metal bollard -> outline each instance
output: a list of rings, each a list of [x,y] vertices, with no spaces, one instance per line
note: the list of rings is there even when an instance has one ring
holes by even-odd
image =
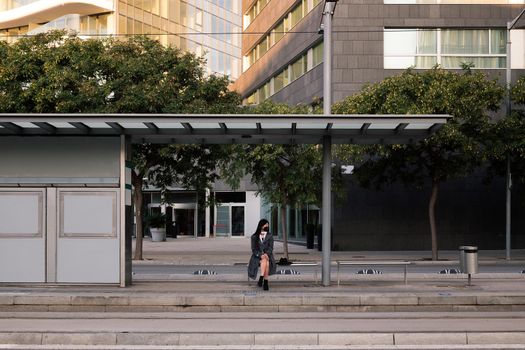
[[[478,273],[478,247],[474,246],[459,246],[460,256],[460,269],[462,273],[468,274],[468,285],[471,286],[471,274]]]

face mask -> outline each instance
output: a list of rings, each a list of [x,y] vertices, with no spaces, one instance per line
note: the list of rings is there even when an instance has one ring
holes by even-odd
[[[268,232],[268,228],[264,227],[260,230],[263,232]]]

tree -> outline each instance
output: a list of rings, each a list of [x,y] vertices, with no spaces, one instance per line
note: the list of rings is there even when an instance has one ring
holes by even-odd
[[[317,145],[275,145],[263,144],[265,145],[240,146],[232,155],[225,171],[229,176],[229,183],[235,188],[238,184],[238,180],[246,173],[251,175],[253,183],[257,184],[260,193],[268,203],[277,203],[280,207],[283,238],[284,259],[289,260],[288,245],[288,235],[286,225],[287,219],[287,206],[295,207],[309,203],[321,204],[322,154]],[[293,107],[283,104],[277,104],[270,101],[266,101],[257,106],[247,109],[247,113],[264,114],[306,114],[310,111],[308,107],[300,105]],[[334,169],[334,186],[341,186],[340,172]]]
[[[495,81],[488,80],[484,74],[466,69],[461,74],[436,68],[419,73],[409,70],[397,76],[390,77],[379,83],[366,87],[359,93],[347,98],[333,107],[334,113],[409,114],[449,114],[453,118],[433,136],[420,142],[406,145],[379,145],[366,147],[367,156],[363,157],[355,170],[356,179],[364,186],[380,188],[399,181],[406,185],[420,188],[429,183],[431,188],[428,204],[428,212],[432,246],[432,260],[438,260],[438,247],[435,211],[440,184],[450,179],[460,177],[469,173],[483,161],[480,136],[489,119],[488,111],[498,111],[505,90]]]
[[[237,111],[240,100],[236,93],[228,91],[229,78],[204,74],[204,59],[172,47],[164,47],[159,42],[143,37],[133,37],[126,41],[110,38],[98,40],[82,40],[63,31],[56,31],[20,39],[13,44],[0,43],[0,112],[73,113],[224,113]],[[142,259],[142,194],[143,178],[148,178],[152,184],[164,189],[175,181],[189,186],[198,191],[208,187],[217,177],[213,163],[221,153],[212,153],[212,147],[180,145],[139,145],[134,147],[134,170],[132,174],[135,204],[137,212],[137,243],[135,259]]]
[[[514,182],[525,183],[525,111],[522,109],[525,104],[525,77],[521,77],[511,89],[511,97],[517,108],[508,116],[499,120],[495,123],[491,124],[486,128],[484,136],[484,141],[490,164],[488,171],[490,176],[497,175],[504,176],[507,167],[506,162],[510,159]]]

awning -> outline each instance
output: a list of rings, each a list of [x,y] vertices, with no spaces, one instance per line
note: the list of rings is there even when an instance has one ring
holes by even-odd
[[[321,144],[323,136],[330,136],[333,144],[390,144],[411,143],[425,138],[431,135],[447,122],[449,115],[273,115],[191,115],[169,114],[0,114],[0,136],[109,136],[130,135],[132,143],[226,144]]]

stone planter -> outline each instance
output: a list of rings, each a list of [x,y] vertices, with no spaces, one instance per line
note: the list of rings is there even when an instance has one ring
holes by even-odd
[[[159,242],[166,241],[166,229],[164,228],[150,228],[152,239],[153,242]]]

